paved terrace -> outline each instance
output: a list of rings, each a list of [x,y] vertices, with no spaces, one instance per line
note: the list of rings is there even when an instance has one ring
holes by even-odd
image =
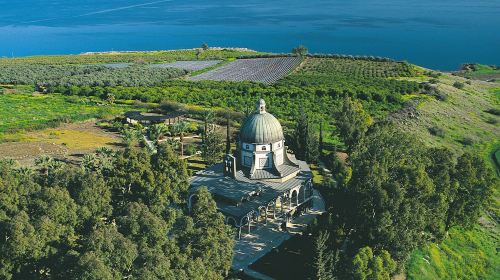
[[[313,208],[306,213],[294,219],[288,226],[288,232],[279,231],[279,226],[282,222],[282,219],[274,220],[269,220],[267,225],[253,223],[251,234],[242,235],[242,239],[236,240],[235,249],[235,254],[233,260],[232,269],[237,270],[243,270],[248,275],[257,279],[273,279],[270,277],[262,274],[249,268],[249,266],[285,241],[289,239],[295,234],[299,234],[313,221],[316,216],[325,212],[325,203],[318,190],[314,190],[313,198]]]

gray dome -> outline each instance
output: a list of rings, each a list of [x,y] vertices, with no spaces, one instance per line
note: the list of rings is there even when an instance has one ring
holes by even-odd
[[[271,114],[265,111],[265,103],[262,99],[257,103],[259,111],[247,117],[240,130],[240,140],[245,143],[262,144],[267,144],[276,142],[280,141],[284,139],[282,127],[279,121]]]

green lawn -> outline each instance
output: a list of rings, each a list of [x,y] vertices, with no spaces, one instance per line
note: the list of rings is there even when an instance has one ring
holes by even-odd
[[[58,94],[53,94],[47,95],[27,93],[0,94],[0,142],[4,141],[9,134],[25,130],[32,130],[49,127],[54,127],[63,122],[81,121],[94,118],[100,118],[117,115],[131,108],[130,106],[122,105],[102,105],[91,99],[73,96],[65,96]]]

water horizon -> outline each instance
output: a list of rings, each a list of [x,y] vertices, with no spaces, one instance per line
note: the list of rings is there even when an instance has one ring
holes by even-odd
[[[337,0],[287,1],[285,6],[282,1],[250,0],[239,4],[228,0],[209,3],[197,0],[178,1],[174,0],[155,1],[139,0],[110,0],[103,3],[96,0],[89,0],[84,3],[74,0],[53,0],[43,1],[27,0],[21,3],[8,3],[4,1],[0,15],[0,57],[21,57],[37,55],[78,54],[86,52],[131,51],[146,51],[196,48],[205,42],[211,46],[247,48],[264,52],[287,53],[295,46],[303,44],[313,53],[379,56],[406,61],[429,68],[446,71],[455,70],[464,63],[500,64],[500,38],[496,29],[500,24],[500,2],[493,0],[423,0],[417,3],[409,3],[403,0],[381,0],[376,2],[364,0],[353,0],[347,3]]]

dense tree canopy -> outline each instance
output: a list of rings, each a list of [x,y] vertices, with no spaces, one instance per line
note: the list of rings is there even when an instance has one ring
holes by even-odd
[[[380,123],[371,127],[366,134],[353,149],[348,161],[349,167],[334,160],[334,171],[340,179],[337,183],[326,183],[323,188],[329,207],[330,217],[321,228],[331,233],[335,238],[331,244],[332,250],[341,250],[342,257],[336,267],[336,275],[349,275],[356,279],[387,279],[394,271],[392,257],[401,266],[412,250],[428,241],[440,242],[445,238],[449,229],[454,226],[466,227],[475,224],[485,206],[489,203],[493,188],[498,181],[488,166],[479,156],[466,153],[457,159],[449,150],[441,148],[428,148],[417,139],[389,124]],[[342,175],[346,169],[352,169],[352,175]]]
[[[156,154],[150,155],[146,151],[130,148],[114,153],[103,151],[96,158],[102,157],[105,152],[113,168],[87,168],[82,163],[82,168],[58,164],[50,164],[53,160],[45,160],[39,166],[39,172],[28,175],[8,162],[0,162],[0,278],[7,279],[222,279],[231,264],[234,233],[231,228],[225,225],[223,217],[216,210],[215,203],[208,192],[201,190],[192,215],[186,212],[186,199],[188,184],[185,164],[166,146],[160,145]],[[103,161],[96,160],[91,166],[96,167]]]

